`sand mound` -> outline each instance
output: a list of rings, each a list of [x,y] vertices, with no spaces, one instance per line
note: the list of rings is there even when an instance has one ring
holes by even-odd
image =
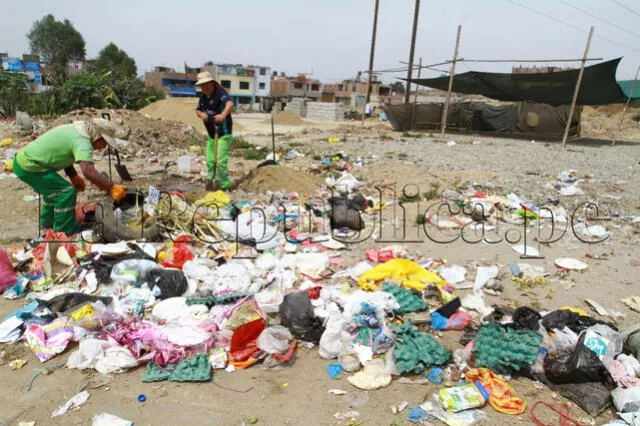
[[[251,171],[247,177],[238,187],[247,192],[256,192],[275,191],[283,189],[289,192],[297,192],[302,195],[311,195],[315,193],[318,188],[318,184],[324,183],[320,177],[315,176],[283,166],[265,166]]]
[[[198,102],[198,98],[167,98],[150,104],[138,111],[141,113],[148,115],[154,118],[177,121],[189,125],[194,126],[197,131],[201,132],[205,131],[204,125],[194,112]],[[234,119],[233,126],[233,131],[241,131],[245,128]]]
[[[59,118],[52,123],[50,128],[80,120],[101,117],[102,112],[108,112],[112,120],[127,130],[129,134],[127,139],[130,143],[127,150],[132,152],[142,148],[148,148],[165,149],[171,147],[186,147],[202,139],[201,133],[197,131],[193,127],[180,122],[150,118],[139,112],[124,109],[114,110],[101,110],[93,108],[85,108],[73,111]]]
[[[274,125],[283,125],[298,126],[308,124],[308,123],[301,119],[298,115],[291,111],[282,111],[274,116]],[[270,118],[263,121],[263,123],[268,124],[272,123]]]

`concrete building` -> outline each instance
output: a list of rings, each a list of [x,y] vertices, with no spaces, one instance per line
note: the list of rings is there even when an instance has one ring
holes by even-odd
[[[255,70],[254,101],[253,109],[263,111],[267,109],[271,95],[271,69],[270,67],[255,65],[250,65],[247,67]]]
[[[303,75],[299,75],[296,77],[278,76],[274,76],[271,85],[271,97],[273,98],[290,100],[297,97],[302,98],[306,98],[315,101],[321,100],[322,97],[323,85],[319,80],[313,79],[309,79]]]
[[[240,65],[228,64],[216,64],[217,74],[217,80],[222,87],[226,89],[232,99],[236,108],[241,108],[252,109],[255,100],[256,70],[251,68]]]
[[[340,103],[348,107],[359,107],[363,106],[366,99],[366,95],[368,86],[367,82],[356,80],[348,79],[336,84],[328,84],[324,86],[323,98],[333,98],[333,101]],[[371,88],[371,103],[374,104],[382,103],[386,97],[391,96],[391,90],[390,86],[386,85],[379,81],[373,80]]]
[[[156,66],[153,71],[145,73],[145,86],[150,87],[155,87],[164,90],[169,97],[193,97],[197,96],[196,88],[193,86],[196,82],[197,70],[191,69],[185,65],[185,72],[176,72],[174,68]]]

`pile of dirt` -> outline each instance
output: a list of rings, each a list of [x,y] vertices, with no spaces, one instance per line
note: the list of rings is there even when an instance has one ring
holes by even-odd
[[[277,125],[302,126],[301,125],[309,124],[301,119],[298,115],[291,111],[282,111],[274,116],[274,124]],[[270,118],[263,121],[263,123],[268,124],[272,123]]]
[[[625,140],[640,141],[640,122],[636,121],[640,116],[640,109],[636,108],[628,108],[625,113],[620,127],[620,122],[624,105],[608,105],[595,108],[589,107],[584,107],[581,117],[581,135],[585,137]]]
[[[192,126],[180,122],[151,118],[139,112],[124,109],[112,110],[100,110],[92,108],[85,108],[70,112],[54,121],[49,128],[53,128],[57,126],[70,123],[74,121],[101,117],[102,112],[109,112],[111,120],[123,127],[129,132],[127,139],[130,143],[127,151],[136,151],[142,148],[153,148],[186,147],[202,140],[202,133],[198,131]]]
[[[324,183],[320,177],[309,174],[283,166],[266,166],[252,170],[246,178],[238,187],[244,191],[258,193],[268,191],[277,191],[283,189],[289,192],[297,192],[304,195],[311,195],[315,193],[318,188],[318,185]]]
[[[153,118],[176,121],[193,126],[199,131],[204,131],[204,127],[202,121],[195,115],[195,109],[198,103],[198,98],[169,98],[154,102],[138,111]],[[234,120],[233,125],[234,132],[239,131],[243,131],[244,127]]]

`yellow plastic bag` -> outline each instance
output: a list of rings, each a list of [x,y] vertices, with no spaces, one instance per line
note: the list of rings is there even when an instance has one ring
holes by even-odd
[[[3,164],[3,170],[6,172],[13,172],[13,159],[8,159],[10,160],[5,160]]]
[[[358,284],[362,290],[373,291],[377,290],[385,279],[401,281],[403,287],[423,291],[428,283],[434,284],[440,287],[444,287],[447,283],[438,274],[431,272],[414,262],[406,259],[392,259],[382,264],[377,266],[362,274],[358,280]]]
[[[9,146],[13,143],[13,139],[11,138],[5,138],[0,141],[0,147],[5,147]]]
[[[194,203],[197,205],[201,205],[210,206],[223,207],[230,203],[231,199],[224,191],[219,190],[214,192],[208,192],[203,198],[199,199]]]

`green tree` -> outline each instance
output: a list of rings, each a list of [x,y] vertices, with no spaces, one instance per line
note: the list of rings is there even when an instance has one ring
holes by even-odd
[[[399,94],[404,94],[405,90],[405,87],[403,83],[401,82],[393,82],[390,86],[392,92],[395,92]]]
[[[70,60],[81,61],[85,59],[86,53],[85,41],[81,34],[76,30],[71,22],[67,18],[63,21],[57,21],[53,15],[49,14],[39,20],[35,21],[31,29],[27,35],[32,53],[39,54],[46,63],[54,67],[64,69]]]
[[[124,78],[128,77],[134,79],[137,75],[137,67],[134,59],[129,56],[125,51],[120,49],[114,43],[110,43],[102,49],[95,60],[90,67],[91,70],[99,74],[112,71],[114,79]]]

